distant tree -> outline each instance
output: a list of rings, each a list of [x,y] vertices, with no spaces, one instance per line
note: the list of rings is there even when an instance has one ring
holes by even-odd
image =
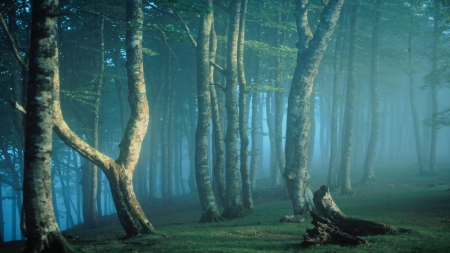
[[[57,81],[58,53],[56,39],[56,23],[58,8],[58,0],[37,0],[32,2],[31,7],[32,16],[30,44],[29,72],[27,98],[27,107],[25,135],[24,180],[23,184],[24,206],[27,242],[24,252],[73,252],[71,247],[62,235],[56,222],[52,203],[51,178],[52,128],[52,116],[53,84]]]
[[[371,130],[364,166],[364,173],[361,182],[364,184],[376,180],[374,171],[374,167],[380,132],[380,127],[381,119],[379,105],[379,58],[380,36],[380,32],[381,12],[380,7],[382,4],[382,0],[376,0],[373,7],[375,13],[372,36],[372,45],[371,68],[370,80],[371,100]]]
[[[349,45],[348,68],[348,72],[345,103],[344,122],[342,133],[342,146],[340,171],[341,175],[341,194],[351,194],[352,192],[350,178],[351,160],[352,156],[353,140],[354,126],[355,116],[354,118],[355,96],[354,92],[356,80],[355,79],[356,46],[356,37],[358,30],[360,6],[359,0],[356,0],[350,4],[350,32]]]
[[[320,16],[320,21],[313,36],[308,23],[308,0],[296,0],[295,14],[298,37],[298,42],[297,63],[293,77],[291,89],[289,93],[287,116],[286,137],[285,150],[286,162],[284,176],[286,180],[288,191],[293,205],[294,215],[302,215],[308,212],[312,205],[312,193],[309,187],[308,159],[310,128],[310,99],[314,81],[318,68],[339,16],[344,0],[337,0],[323,1],[324,7]]]

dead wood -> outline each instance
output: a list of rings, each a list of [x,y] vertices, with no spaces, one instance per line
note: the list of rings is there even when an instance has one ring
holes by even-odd
[[[363,219],[348,217],[342,212],[340,210],[333,200],[329,191],[328,187],[324,185],[319,190],[314,193],[314,202],[317,213],[310,213],[313,219],[311,223],[316,227],[313,229],[308,229],[307,233],[304,237],[304,242],[301,244],[305,246],[324,244],[357,245],[365,242],[366,241],[356,236],[378,235],[389,234],[397,234],[409,231],[402,228],[397,228],[393,226]]]

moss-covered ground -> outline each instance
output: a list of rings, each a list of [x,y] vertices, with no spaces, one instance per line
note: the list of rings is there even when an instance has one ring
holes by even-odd
[[[150,205],[147,212],[149,219],[157,230],[158,235],[142,235],[135,238],[124,240],[117,239],[124,235],[123,231],[114,216],[102,218],[104,226],[98,229],[90,230],[73,229],[64,232],[79,252],[106,252],[110,253],[127,252],[133,253],[144,252],[303,252],[307,253],[318,252],[324,253],[339,252],[424,252],[450,252],[450,168],[442,167],[437,176],[418,177],[416,168],[411,167],[398,167],[392,168],[378,169],[376,182],[366,185],[353,185],[354,195],[340,195],[338,191],[332,192],[333,198],[342,211],[349,216],[372,220],[412,230],[411,232],[399,235],[375,236],[365,237],[369,244],[355,247],[345,247],[332,245],[303,248],[299,246],[306,229],[312,227],[309,217],[302,223],[280,223],[278,219],[292,212],[290,200],[279,198],[266,200],[255,200],[255,209],[253,214],[244,218],[219,223],[205,224],[196,223],[200,219],[199,206],[195,196],[176,197],[177,202],[171,206]],[[21,252],[24,242],[10,242],[0,246],[0,253]],[[312,171],[312,189],[317,190],[326,178],[326,172]],[[356,171],[353,179],[356,183],[361,175]]]

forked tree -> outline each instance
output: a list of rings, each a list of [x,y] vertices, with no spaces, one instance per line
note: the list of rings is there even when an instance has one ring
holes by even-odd
[[[118,158],[114,159],[102,153],[84,141],[73,132],[64,120],[60,106],[59,95],[59,80],[56,81],[54,89],[55,95],[53,108],[54,112],[54,130],[65,143],[74,149],[81,155],[95,164],[104,172],[110,184],[112,195],[119,219],[127,237],[131,237],[141,234],[149,234],[154,233],[154,228],[146,217],[135,195],[132,182],[134,172],[139,156],[143,139],[146,133],[149,119],[149,110],[146,93],[143,70],[142,41],[143,14],[142,7],[142,0],[127,0],[126,7],[127,30],[126,33],[126,49],[127,61],[126,65],[128,77],[129,101],[131,112],[121,143],[119,145],[120,152]]]
[[[291,200],[293,205],[294,215],[304,215],[310,208],[314,206],[312,202],[312,193],[309,187],[309,174],[307,170],[308,162],[310,127],[310,99],[313,88],[314,79],[318,71],[318,68],[339,16],[344,0],[337,0],[323,1],[324,7],[320,16],[320,21],[313,36],[308,23],[308,0],[296,0],[295,17],[299,40],[297,44],[298,49],[297,56],[297,62],[288,99],[285,153],[286,161],[284,175]]]

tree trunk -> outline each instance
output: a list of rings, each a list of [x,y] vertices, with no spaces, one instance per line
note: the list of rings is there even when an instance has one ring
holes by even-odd
[[[197,60],[197,90],[198,112],[198,118],[195,139],[195,167],[197,187],[200,200],[201,209],[202,213],[200,222],[212,222],[224,220],[217,214],[219,212],[213,192],[210,180],[209,167],[209,134],[211,123],[211,108],[210,85],[211,72],[210,65],[210,37],[213,18],[213,5],[212,0],[204,0],[203,2],[207,7],[207,11],[200,17],[200,25],[198,33]]]
[[[216,200],[217,198],[223,206],[226,202],[226,193],[224,177],[225,159],[224,141],[222,129],[222,125],[219,108],[219,102],[215,85],[214,84],[214,67],[211,67],[210,74],[210,78],[212,85],[210,85],[211,101],[212,119],[213,127],[214,149],[214,156],[213,175],[214,187],[217,194]],[[216,58],[217,46],[217,36],[215,30],[214,21],[211,28],[210,47],[210,61],[215,62]]]
[[[231,0],[229,8],[229,25],[227,47],[227,66],[226,85],[225,89],[226,99],[227,125],[227,131],[225,139],[226,157],[226,184],[227,200],[226,207],[222,215],[225,218],[230,219],[242,217],[245,215],[245,209],[241,204],[239,179],[238,158],[237,144],[239,129],[239,121],[237,97],[236,93],[238,81],[238,72],[237,74],[238,62],[237,56],[238,48],[239,29],[241,6],[241,0]]]
[[[154,229],[146,217],[134,193],[132,182],[132,176],[138,160],[142,142],[147,130],[149,114],[143,71],[142,56],[142,27],[143,21],[142,0],[127,0],[127,19],[130,25],[127,30],[126,38],[127,44],[127,65],[129,96],[129,102],[131,109],[131,114],[122,140],[119,145],[120,151],[119,157],[115,160],[101,153],[74,134],[62,117],[59,99],[59,79],[56,80],[54,90],[55,96],[53,109],[54,111],[54,130],[65,143],[76,150],[81,155],[95,164],[104,171],[107,178],[110,184],[114,202],[120,222],[126,233],[126,237],[136,236],[140,234],[149,234],[154,233]]]
[[[259,124],[260,119],[259,118],[260,111],[261,83],[262,79],[261,77],[262,57],[257,53],[255,64],[255,80],[253,84],[252,95],[252,100],[251,104],[252,108],[251,133],[251,138],[252,142],[251,144],[252,150],[251,150],[250,175],[250,179],[253,193],[256,189],[256,177],[259,163],[258,163],[261,152],[259,140],[260,131],[260,127],[263,127]],[[260,22],[257,25],[257,40],[261,41],[262,36],[261,31],[262,31]]]
[[[380,132],[380,126],[379,91],[379,84],[378,80],[379,70],[379,58],[380,36],[380,32],[381,12],[379,8],[383,2],[380,0],[376,0],[374,8],[375,12],[375,16],[373,29],[372,36],[372,47],[371,70],[371,78],[370,82],[371,94],[371,129],[369,141],[364,166],[364,173],[361,182],[363,184],[376,180],[374,172],[374,166],[378,144]]]
[[[52,92],[53,82],[58,79],[57,70],[57,65],[56,20],[58,9],[58,0],[36,0],[31,4],[32,14],[29,71],[29,79],[27,97],[25,139],[24,174],[23,193],[27,243],[24,252],[73,252],[72,248],[63,237],[56,222],[52,203],[51,178],[52,128],[52,104],[53,96]]]
[[[432,61],[431,79],[430,88],[432,108],[431,119],[431,130],[430,153],[430,158],[429,162],[430,170],[430,174],[434,175],[437,173],[436,162],[437,136],[438,127],[437,125],[438,103],[438,87],[439,83],[438,78],[438,68],[439,52],[440,36],[441,32],[439,26],[438,17],[440,14],[440,4],[438,0],[434,0],[434,5],[435,10],[434,23],[433,42]]]
[[[344,123],[342,132],[342,147],[340,171],[341,175],[341,194],[351,194],[352,192],[350,178],[350,173],[353,141],[354,123],[354,99],[355,75],[356,41],[356,37],[358,29],[359,15],[359,0],[358,0],[352,4],[350,11],[350,27],[349,50],[348,75],[344,117]]]
[[[248,163],[248,147],[249,143],[248,132],[247,99],[246,80],[244,68],[244,51],[245,23],[247,8],[247,4],[248,0],[242,0],[239,21],[238,47],[237,50],[237,67],[239,83],[239,127],[240,145],[241,143],[239,159],[240,157],[240,171],[242,183],[242,203],[244,207],[249,210],[253,210],[253,203],[249,170]]]
[[[342,72],[342,63],[340,64],[342,57],[342,53],[344,45],[343,41],[343,37],[344,33],[343,25],[345,21],[345,12],[343,12],[339,22],[339,27],[338,32],[336,38],[335,49],[333,63],[333,90],[332,101],[330,135],[330,156],[327,183],[331,190],[334,190],[337,186],[335,178],[335,174],[337,165],[338,149],[338,130],[339,98],[339,88],[340,76]]]
[[[287,187],[293,206],[294,215],[302,215],[311,209],[312,203],[308,204],[308,193],[311,193],[309,186],[309,175],[307,171],[307,166],[309,146],[310,124],[310,99],[314,81],[321,60],[333,31],[341,10],[344,0],[330,0],[324,8],[320,17],[320,22],[313,38],[307,20],[307,1],[297,1],[295,13],[297,29],[299,37],[297,59],[297,63],[293,77],[292,84],[288,99],[287,122],[285,151],[286,159],[286,165],[284,175],[287,185]]]
[[[408,69],[407,73],[409,80],[409,93],[410,105],[415,141],[417,159],[419,172],[419,175],[424,175],[425,173],[423,158],[423,153],[422,149],[418,117],[417,112],[416,100],[415,96],[414,71],[413,64],[414,54],[413,33],[413,29],[409,32],[408,43],[409,47],[408,62]],[[414,16],[412,13],[410,16],[410,23],[411,27],[415,27],[413,25]]]

